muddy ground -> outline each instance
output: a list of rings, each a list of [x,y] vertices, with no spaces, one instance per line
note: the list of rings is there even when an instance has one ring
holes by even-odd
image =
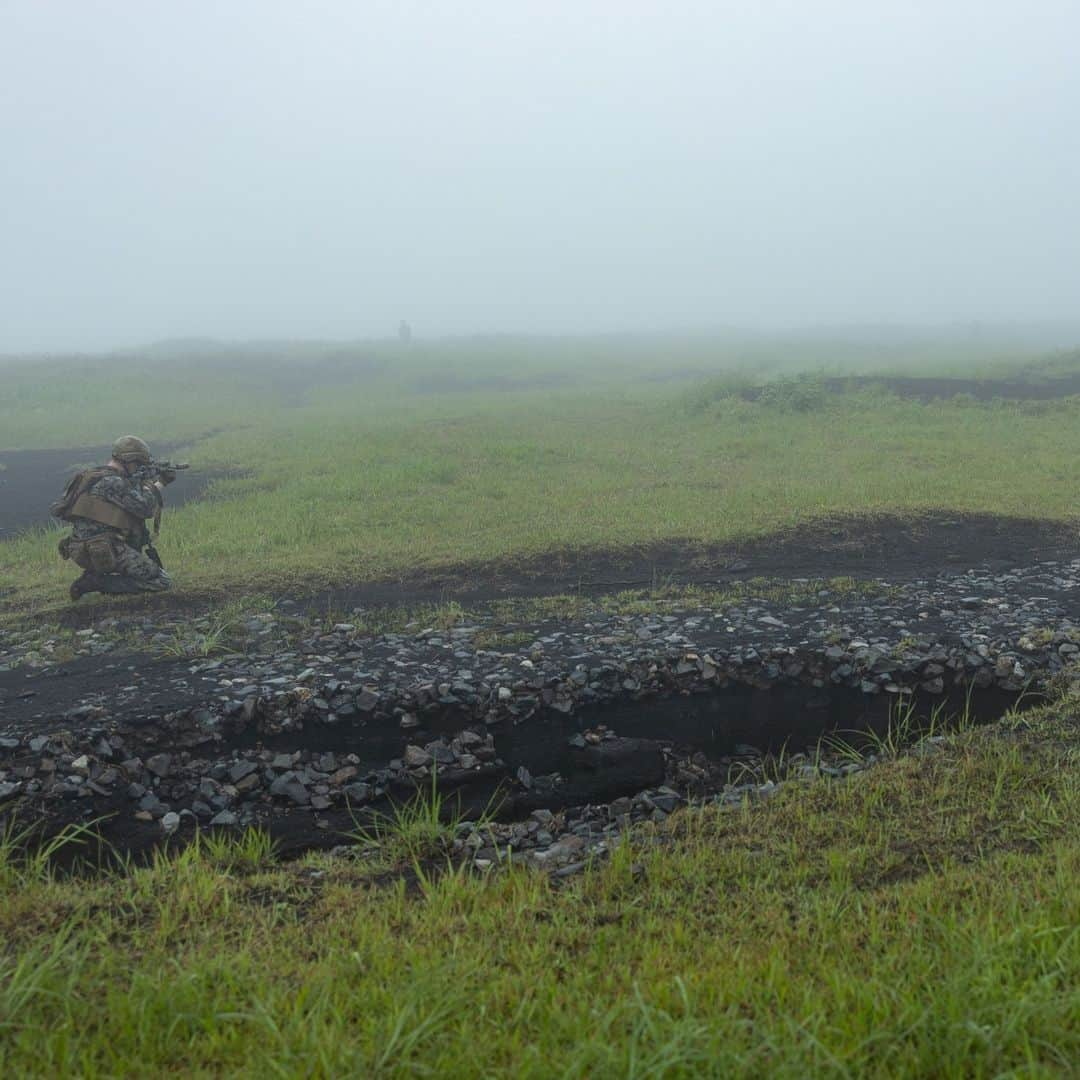
[[[0,451],[0,542],[28,529],[48,525],[54,521],[49,514],[49,504],[59,497],[71,476],[81,468],[107,461],[111,452],[109,446],[38,450]],[[219,470],[188,470],[179,474],[167,493],[167,506],[177,506],[202,498],[212,480],[226,474]],[[164,446],[157,451],[163,459],[169,459],[176,447]]]
[[[836,517],[746,541],[718,546],[678,540],[632,548],[553,552],[540,557],[454,565],[330,589],[293,599],[302,610],[325,614],[386,605],[419,606],[453,601],[470,606],[499,600],[573,594],[588,596],[651,587],[728,584],[760,577],[792,579],[848,576],[859,579],[883,575],[898,581],[979,564],[994,570],[1033,561],[1067,558],[1080,551],[1080,528],[1076,524],[996,515],[932,512],[916,516]],[[131,610],[159,613],[203,610],[214,598],[179,592],[130,600]],[[91,626],[100,615],[92,605],[82,604],[69,608],[59,619],[63,625],[79,628]]]
[[[720,584],[760,577],[790,578],[886,575],[897,581],[964,566],[1008,567],[1029,561],[1066,557],[1080,549],[1080,530],[1072,524],[985,514],[969,515],[936,512],[918,516],[836,517],[746,541],[717,546],[677,540],[629,549],[546,553],[541,557],[444,568],[411,576],[329,590],[307,602],[319,610],[338,611],[382,603],[415,604],[454,600],[465,604],[508,598],[580,593],[591,594],[671,585]]]

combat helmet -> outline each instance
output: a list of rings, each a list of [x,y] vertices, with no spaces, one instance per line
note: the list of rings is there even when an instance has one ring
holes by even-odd
[[[146,442],[140,438],[132,435],[127,435],[117,438],[112,447],[112,458],[124,464],[149,464],[151,460],[150,449]]]

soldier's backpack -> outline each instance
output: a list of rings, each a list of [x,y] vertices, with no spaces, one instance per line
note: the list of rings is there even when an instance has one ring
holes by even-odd
[[[87,519],[119,530],[131,536],[138,536],[145,530],[142,520],[118,506],[90,493],[90,488],[99,480],[106,476],[117,475],[117,470],[109,466],[99,466],[80,472],[70,480],[61,498],[51,505],[50,514],[65,522],[71,523],[77,518]]]
[[[60,498],[53,502],[50,507],[50,515],[66,522],[70,522],[72,518],[72,511],[79,498],[93,483],[107,475],[113,474],[115,470],[106,466],[102,466],[80,471],[71,478]]]

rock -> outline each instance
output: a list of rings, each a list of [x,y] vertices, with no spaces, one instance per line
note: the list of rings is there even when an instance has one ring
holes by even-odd
[[[405,749],[402,760],[405,766],[411,768],[417,768],[429,766],[433,763],[433,755],[426,750],[418,746],[409,744]]]
[[[442,765],[452,765],[457,761],[456,756],[450,748],[440,743],[428,744],[426,748],[435,763]]]
[[[373,712],[379,701],[379,695],[364,688],[357,696],[356,703],[357,708],[363,712]]]
[[[209,826],[235,826],[238,822],[238,817],[234,812],[227,810],[222,810],[209,820]]]
[[[172,763],[172,756],[167,753],[160,753],[154,755],[147,759],[146,764],[146,768],[152,773],[160,778],[164,778],[168,777],[171,771]]]
[[[257,770],[257,765],[249,761],[241,761],[229,769],[229,776],[234,785]]]
[[[180,814],[171,811],[162,815],[161,822],[161,826],[166,835],[170,835],[176,831],[180,824]]]
[[[310,801],[310,794],[295,772],[285,772],[270,784],[270,793],[274,796],[288,799],[296,805],[307,805]]]
[[[667,813],[673,812],[684,801],[677,793],[670,791],[666,792],[658,792],[650,795],[650,799],[653,805]]]
[[[252,771],[234,783],[234,787],[238,794],[247,794],[255,790],[260,787],[261,783],[260,777],[257,771]]]

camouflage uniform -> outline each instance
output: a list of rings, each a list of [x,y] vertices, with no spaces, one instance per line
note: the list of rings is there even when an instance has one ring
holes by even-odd
[[[72,585],[73,595],[96,591],[113,594],[121,594],[164,591],[172,587],[169,575],[143,552],[136,542],[147,543],[149,537],[133,538],[117,528],[87,519],[75,518],[69,544],[71,556],[86,572]],[[159,508],[159,496],[152,488],[117,472],[102,477],[88,488],[87,492],[116,506],[136,518],[145,520],[153,517]],[[103,545],[107,551],[106,559],[94,558],[91,552],[96,548],[100,551]],[[97,545],[88,545],[88,541],[98,540]]]

